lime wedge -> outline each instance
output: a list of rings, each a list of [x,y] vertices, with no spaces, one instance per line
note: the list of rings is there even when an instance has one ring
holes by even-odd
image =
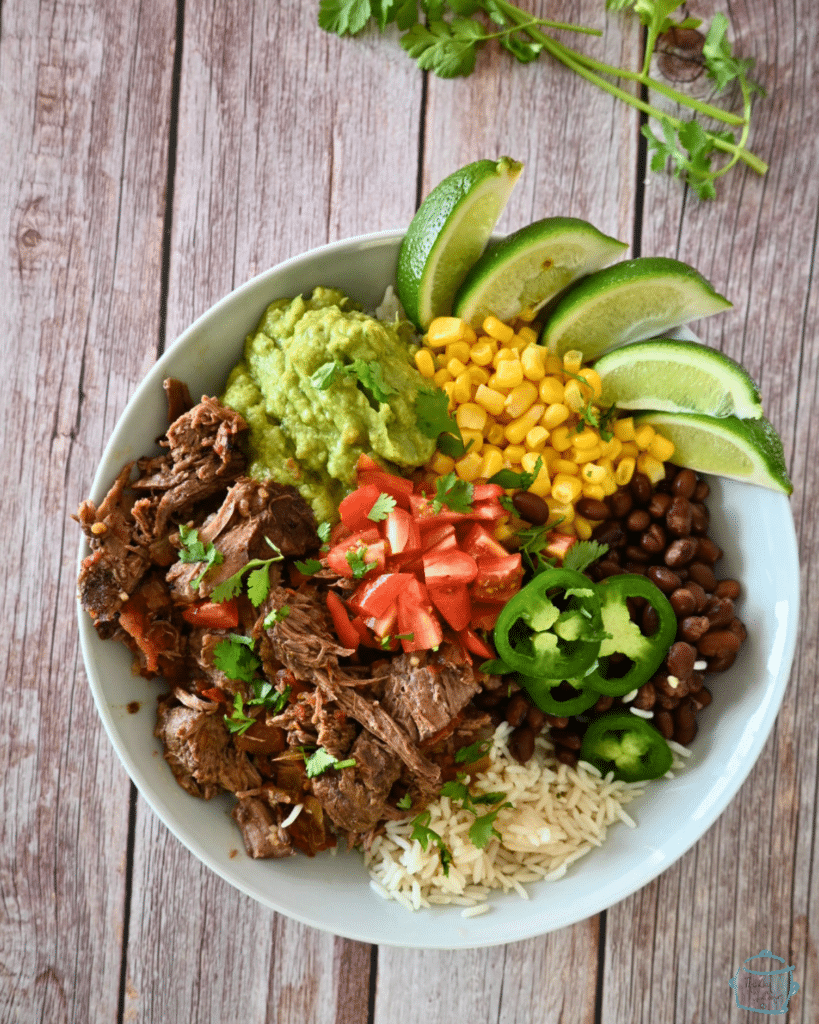
[[[407,315],[421,331],[437,316],[450,314],[455,293],[471,267],[483,252],[495,225],[505,207],[523,167],[519,162],[503,156],[499,161],[483,160],[467,165],[446,178],[429,193],[411,222],[399,252],[396,274],[396,291]]]
[[[731,303],[721,295],[693,268],[679,261],[667,258],[653,257],[636,259],[619,263],[590,275],[571,288],[557,304],[546,323],[541,340],[553,352],[562,356],[568,350],[580,350],[588,362],[613,348],[654,337],[673,327],[731,308]]]
[[[673,412],[692,412],[717,417],[760,418],[763,412],[758,388],[745,369],[729,357],[700,343],[666,339],[656,339],[620,347],[600,357],[593,366],[602,380],[601,404],[627,410],[646,409]]]
[[[453,312],[477,328],[490,313],[508,322],[526,309],[533,314],[580,277],[602,268],[623,255],[628,246],[602,233],[586,221],[574,218],[554,217],[535,222],[488,246],[487,250],[470,270],[455,297]]]
[[[675,451],[671,461],[676,465],[759,485],[788,494],[792,492],[793,486],[787,474],[782,442],[775,429],[766,418],[742,420],[732,416],[719,419],[698,414],[647,412],[634,416],[635,425],[649,424],[675,444]]]

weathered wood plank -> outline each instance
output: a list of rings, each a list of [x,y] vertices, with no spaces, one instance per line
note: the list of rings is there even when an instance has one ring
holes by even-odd
[[[377,36],[345,42],[317,28],[315,4],[216,3],[187,1],[185,8],[166,338],[168,342],[224,293],[282,259],[333,239],[406,224],[414,211],[421,83],[403,57]],[[213,1020],[241,994],[242,1011],[254,1020],[362,1023],[367,1019],[370,947],[338,939],[279,917],[242,896],[202,867],[139,805],[133,879],[132,928],[128,951],[128,1010],[137,1019],[158,1022]],[[174,993],[169,1001],[167,963],[175,961]]]
[[[5,639],[0,656],[7,697],[0,708],[4,807],[0,822],[0,1017],[7,1021],[110,1021],[116,1019],[124,904],[129,782],[100,726],[80,663],[75,623],[75,565],[80,533],[69,517],[88,490],[104,443],[130,391],[155,356],[159,325],[158,302],[135,301],[133,296],[158,295],[170,80],[165,58],[172,44],[173,12],[167,4],[146,0],[139,11],[84,2],[33,5],[11,1],[3,4],[0,50],[0,138],[5,158],[0,217],[6,234],[0,273],[5,384],[1,396],[7,471],[0,499],[7,585],[0,596]]]
[[[755,106],[749,145],[772,165],[765,179],[737,167],[719,181],[717,202],[700,202],[672,180],[651,175],[645,191],[642,255],[673,255],[699,268],[734,304],[734,310],[695,326],[703,339],[744,363],[760,383],[767,414],[782,435],[795,488],[792,505],[799,535],[805,607],[809,609],[815,588],[816,530],[813,508],[818,487],[815,432],[810,427],[816,408],[817,291],[812,269],[819,201],[814,151],[804,143],[819,131],[819,64],[802,27],[811,16],[805,3],[777,0],[763,8],[753,4],[731,5],[736,53],[757,59],[756,75],[770,93]],[[726,983],[745,959],[766,948],[789,960],[803,989],[792,1001],[789,1020],[816,1020],[819,973],[815,937],[819,920],[816,890],[816,767],[818,756],[815,684],[819,640],[815,615],[804,614],[795,666],[775,730],[738,797],[700,843],[659,880],[609,912],[602,1020],[746,1020]],[[691,3],[690,13],[709,18],[713,4]]]

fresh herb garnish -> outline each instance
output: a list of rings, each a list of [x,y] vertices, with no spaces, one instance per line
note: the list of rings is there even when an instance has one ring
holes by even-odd
[[[430,842],[434,843],[438,847],[442,868],[445,876],[449,875],[449,868],[452,861],[452,854],[440,835],[427,826],[431,818],[431,813],[428,809],[420,813],[412,820],[413,830],[409,839],[418,841],[424,851],[426,851]]]
[[[180,523],[179,530],[179,535],[182,546],[179,552],[180,562],[187,563],[205,562],[204,570],[191,582],[191,588],[197,590],[207,572],[210,568],[223,563],[223,554],[210,542],[204,544],[200,541],[197,530]]]
[[[498,485],[506,489],[516,489],[527,490],[533,484],[543,467],[543,458],[539,455],[531,472],[518,472],[508,469],[503,469],[488,479],[487,483]]]
[[[261,666],[261,662],[253,651],[254,641],[252,637],[244,636],[232,633],[229,637],[219,642],[213,650],[213,657],[214,665],[230,679],[249,683],[253,681],[256,672]]]
[[[409,791],[395,803],[397,808],[403,810],[408,810],[412,805],[412,799]]]
[[[306,772],[308,778],[313,778],[322,774],[327,770],[331,768],[339,770],[343,768],[355,766],[356,762],[354,758],[343,760],[337,760],[329,751],[322,747],[318,747],[313,754],[305,758]]]
[[[578,572],[582,572],[606,553],[609,549],[607,544],[603,544],[595,540],[580,541],[572,545],[566,553],[563,560],[563,567]]]
[[[453,471],[436,479],[436,495],[432,502],[432,509],[437,515],[445,505],[452,511],[468,514],[472,511],[473,484],[458,477]]]
[[[293,688],[288,684],[283,691],[276,690],[270,682],[262,680],[253,680],[251,684],[254,692],[254,697],[247,701],[248,705],[260,706],[269,711],[278,714],[284,710]]]
[[[271,610],[265,617],[263,621],[263,628],[270,629],[273,625],[282,621],[291,613],[291,607],[287,604],[283,604],[280,608]]]
[[[673,173],[684,180],[702,198],[714,198],[714,181],[741,160],[759,174],[767,173],[767,164],[746,148],[750,126],[752,98],[765,92],[749,77],[754,61],[735,57],[726,38],[729,21],[721,12],[714,15],[701,54],[706,72],[720,92],[735,81],[742,94],[743,110],[741,115],[673,88],[667,81],[651,77],[651,58],[660,35],[671,30],[697,28],[702,22],[685,16],[675,21],[670,16],[682,6],[684,0],[607,0],[606,7],[611,12],[633,12],[646,28],[643,59],[640,70],[607,64],[563,43],[548,30],[568,30],[589,35],[602,35],[597,29],[534,17],[510,0],[420,0],[420,5],[414,0],[319,0],[318,23],[325,30],[342,36],[357,34],[372,21],[383,32],[393,22],[402,33],[399,43],[420,68],[446,78],[472,74],[479,49],[493,39],[522,63],[530,63],[546,53],[582,78],[658,122],[664,137],[658,140],[647,124],[642,131],[655,151],[651,162],[652,170],[662,171],[670,160]],[[698,121],[688,121],[669,115],[646,99],[653,93],[726,127],[706,130]],[[723,167],[714,170],[711,159],[716,152],[729,158]]]
[[[473,763],[483,758],[488,753],[492,742],[491,738],[485,738],[477,741],[456,751],[454,760],[458,763]]]
[[[317,533],[320,539],[325,543],[329,540],[332,529],[330,522],[323,522],[317,526]]]
[[[494,792],[471,795],[467,784],[463,780],[467,777],[460,772],[456,780],[445,783],[441,790],[441,795],[460,802],[464,809],[475,815],[475,819],[469,830],[469,838],[475,847],[484,849],[493,835],[502,841],[502,836],[493,825],[500,809],[514,806],[505,800],[506,794],[502,792]],[[487,813],[479,814],[477,805],[498,805]]]
[[[390,396],[397,393],[396,389],[385,381],[381,365],[377,362],[357,358],[350,364],[344,364],[339,361],[326,362],[310,376],[310,383],[318,391],[327,391],[335,381],[345,376],[355,378],[364,390],[378,403],[386,403]]]
[[[270,559],[252,559],[233,575],[215,587],[209,598],[216,603],[220,603],[237,596],[241,593],[244,574],[251,570],[247,579],[247,593],[254,607],[259,607],[267,597],[270,589],[269,568],[275,562],[282,561],[284,556],[278,548],[269,538],[265,538],[268,545],[275,553]]]
[[[366,561],[367,548],[363,545],[356,549],[348,549],[345,554],[345,558],[352,572],[353,578],[360,579],[368,572],[377,566],[377,561],[369,562]]]
[[[382,636],[379,641],[381,649],[389,650],[393,641],[399,641],[403,639],[410,641],[414,640],[414,635],[413,631],[408,633],[391,635],[389,634]]]
[[[232,714],[223,716],[229,732],[239,735],[243,735],[255,722],[254,716],[247,716],[244,711],[244,703],[241,693],[236,693],[234,697],[233,710]]]
[[[393,511],[396,505],[396,500],[391,495],[381,492],[366,517],[375,522],[379,522],[386,519],[389,513]]]
[[[449,412],[449,398],[445,392],[439,389],[423,387],[418,390],[416,397],[416,424],[419,431],[429,438],[437,439],[439,450],[455,458],[461,457],[466,451],[460,429],[455,419]]]
[[[318,560],[310,558],[303,560],[296,560],[294,563],[295,568],[304,576],[311,576],[321,570],[323,564]]]

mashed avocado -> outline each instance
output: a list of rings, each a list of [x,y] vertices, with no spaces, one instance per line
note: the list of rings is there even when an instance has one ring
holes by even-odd
[[[295,485],[321,521],[334,520],[339,502],[355,483],[355,465],[361,453],[371,454],[388,467],[412,468],[422,465],[432,456],[436,441],[424,435],[416,425],[415,401],[418,388],[426,384],[414,365],[414,335],[409,323],[383,323],[353,308],[354,304],[340,291],[317,287],[310,298],[280,299],[269,306],[256,329],[246,340],[243,359],[231,372],[222,401],[242,414],[249,425],[248,451],[250,476]]]

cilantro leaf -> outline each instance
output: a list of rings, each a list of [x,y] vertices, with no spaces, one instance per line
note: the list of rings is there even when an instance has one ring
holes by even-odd
[[[563,560],[563,567],[579,572],[583,572],[589,566],[603,556],[609,550],[608,545],[594,540],[576,542],[566,553]]]
[[[248,705],[257,705],[276,714],[281,713],[286,705],[292,691],[292,687],[288,685],[283,691],[276,691],[271,682],[255,679],[251,683],[254,693],[254,697],[248,701]]]
[[[732,81],[738,81],[743,90],[747,90],[749,95],[756,94],[762,96],[766,95],[765,90],[757,83],[748,77],[756,62],[752,58],[742,59],[733,56],[731,45],[725,37],[730,23],[723,13],[719,12],[714,15],[703,45],[703,54],[707,74],[715,83],[719,91],[724,90]]]
[[[307,778],[313,778],[319,776],[329,769],[334,768],[338,770],[343,768],[355,766],[356,762],[354,758],[343,760],[338,760],[325,748],[319,747],[312,755],[305,760]]]
[[[224,555],[210,542],[204,544],[199,540],[198,531],[194,528],[190,528],[180,523],[179,534],[182,546],[179,552],[179,560],[184,563],[204,562],[205,566],[202,572],[191,583],[192,589],[197,590],[205,575],[211,567],[222,564]]]
[[[537,477],[543,467],[543,458],[539,455],[531,473],[524,471],[518,472],[504,468],[487,480],[488,483],[498,485],[506,489],[515,489],[528,490]]]
[[[495,827],[495,821],[500,810],[504,807],[511,807],[511,803],[505,803],[481,816],[476,817],[469,830],[468,834],[471,842],[477,848],[484,850],[493,836],[502,841],[502,835]]]
[[[219,642],[214,649],[213,654],[214,665],[230,679],[249,683],[253,681],[256,672],[261,666],[261,662],[252,650],[254,642],[252,638],[232,633],[228,638]]]
[[[412,800],[411,796],[409,792],[408,792],[396,802],[396,808],[403,810],[409,810],[412,804]]]
[[[251,716],[247,716],[244,711],[244,703],[241,693],[236,693],[234,697],[233,710],[232,714],[223,716],[229,732],[239,735],[243,735],[255,722],[255,718]]]
[[[284,604],[280,608],[271,610],[263,620],[263,627],[268,630],[275,624],[284,620],[290,614],[291,608],[288,604]]]
[[[450,865],[452,861],[452,854],[442,838],[438,833],[428,827],[428,823],[432,819],[430,810],[424,810],[412,820],[413,830],[409,839],[418,841],[424,851],[426,851],[430,842],[434,843],[438,848],[444,875],[448,877]]]
[[[417,428],[424,436],[434,439],[439,439],[438,446],[444,452],[441,442],[451,435],[453,440],[460,443],[460,451],[457,455],[451,451],[445,453],[458,457],[464,454],[466,450],[460,430],[456,421],[449,411],[449,398],[445,391],[435,388],[421,387],[417,393],[415,407]]]
[[[318,25],[325,30],[342,36],[346,34],[355,35],[363,29],[372,14],[372,6],[369,0],[320,0],[318,16]]]
[[[379,564],[375,561],[371,562],[366,562],[367,549],[364,545],[355,550],[349,548],[345,554],[345,558],[352,571],[353,578],[359,579]]]
[[[487,35],[482,24],[475,19],[455,17],[449,22],[442,20],[430,20],[427,26],[417,22],[400,40],[402,46],[422,70],[430,70],[443,79],[469,75],[474,69],[478,47],[485,41]]]
[[[396,500],[392,496],[382,492],[378,497],[367,516],[371,521],[378,522],[385,520],[389,514],[396,507]]]
[[[432,503],[433,512],[439,513],[445,505],[452,511],[469,514],[472,510],[472,500],[474,489],[473,484],[458,477],[453,471],[436,479],[436,495]]]
[[[472,763],[477,761],[486,756],[491,746],[492,741],[491,738],[485,738],[477,741],[467,746],[460,748],[455,754],[455,761],[458,763]]]
[[[298,560],[294,562],[295,567],[303,576],[311,576],[322,569],[322,563],[315,559],[310,558],[305,560]]]
[[[269,568],[272,563],[282,561],[284,556],[278,548],[269,538],[265,538],[266,542],[276,553],[269,559],[252,559],[234,574],[215,588],[210,595],[211,600],[217,604],[237,596],[241,593],[244,574],[250,570],[254,570],[248,579],[248,596],[255,607],[259,606],[268,595],[270,586],[269,573]]]
[[[375,361],[365,361],[357,357],[349,367],[345,367],[345,372],[355,376],[366,391],[379,403],[386,403],[390,396],[397,393],[396,389],[387,383],[384,378],[382,365]]]
[[[320,539],[325,543],[329,540],[332,529],[330,522],[323,522],[317,526],[317,533]]]

